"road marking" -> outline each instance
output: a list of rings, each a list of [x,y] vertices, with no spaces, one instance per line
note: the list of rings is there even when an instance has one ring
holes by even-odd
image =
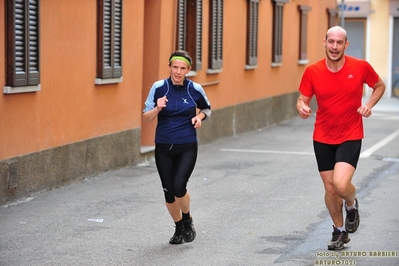
[[[399,136],[399,129],[389,135],[388,136],[366,150],[360,154],[360,158],[367,158],[373,153],[379,149],[387,144],[398,136]]]
[[[381,160],[385,161],[390,162],[395,162],[399,163],[399,158],[392,158],[386,157]]]
[[[226,149],[222,148],[221,151],[228,152],[232,152],[253,153],[260,153],[275,154],[296,155],[314,155],[314,153],[312,152],[305,152],[285,151],[263,150],[259,150],[237,149]],[[367,158],[376,151],[387,144],[394,139],[399,136],[399,129],[397,130],[386,137],[360,154],[360,158]]]
[[[374,113],[369,117],[366,119],[379,120],[399,120],[399,116],[396,114],[379,113]]]
[[[286,151],[281,151],[263,150],[256,150],[238,149],[223,149],[222,147],[221,151],[231,152],[235,152],[252,153],[260,153],[277,154],[281,154],[300,155],[314,155],[314,153],[312,152],[304,152]]]

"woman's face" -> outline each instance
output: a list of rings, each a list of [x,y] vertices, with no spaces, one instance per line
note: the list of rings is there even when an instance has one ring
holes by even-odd
[[[185,61],[178,59],[176,59],[171,61],[169,66],[170,68],[170,74],[173,84],[178,85],[183,85],[185,76],[190,71],[191,67]]]

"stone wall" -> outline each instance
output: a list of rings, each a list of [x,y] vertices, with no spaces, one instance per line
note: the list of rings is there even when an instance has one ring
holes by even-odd
[[[130,130],[66,145],[52,149],[40,151],[0,161],[0,204],[26,197],[34,193],[53,189],[57,187],[66,185],[84,178],[96,175],[97,173],[128,166],[132,166],[152,158],[153,150],[141,155],[140,148],[140,128]],[[292,93],[241,104],[213,111],[211,119],[205,122],[198,132],[199,143],[209,143],[217,139],[251,131],[291,119],[297,115],[295,105],[298,97],[298,93]]]

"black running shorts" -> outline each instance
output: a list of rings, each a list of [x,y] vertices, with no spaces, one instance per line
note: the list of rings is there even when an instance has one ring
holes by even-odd
[[[347,141],[340,144],[327,144],[313,141],[314,150],[317,162],[319,172],[333,170],[337,162],[345,162],[351,165],[356,168],[359,159],[362,141],[361,139],[357,140]]]

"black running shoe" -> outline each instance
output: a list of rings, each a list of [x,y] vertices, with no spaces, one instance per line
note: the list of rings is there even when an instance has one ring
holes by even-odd
[[[355,233],[357,230],[359,226],[360,220],[358,209],[358,207],[359,209],[357,197],[355,200],[355,209],[349,210],[346,209],[345,230],[349,233]]]
[[[193,223],[193,219],[191,218],[187,220],[183,220],[184,230],[184,241],[187,242],[191,242],[195,239],[196,235],[196,231],[195,231]]]
[[[182,244],[184,241],[183,232],[184,234],[183,222],[181,221],[177,223],[176,226],[174,235],[172,237],[169,242],[171,244]]]
[[[332,234],[332,238],[328,245],[328,250],[338,250],[343,249],[344,245],[345,244],[349,242],[350,240],[348,233],[346,231],[342,231],[342,232],[337,228],[333,226],[334,230]]]

